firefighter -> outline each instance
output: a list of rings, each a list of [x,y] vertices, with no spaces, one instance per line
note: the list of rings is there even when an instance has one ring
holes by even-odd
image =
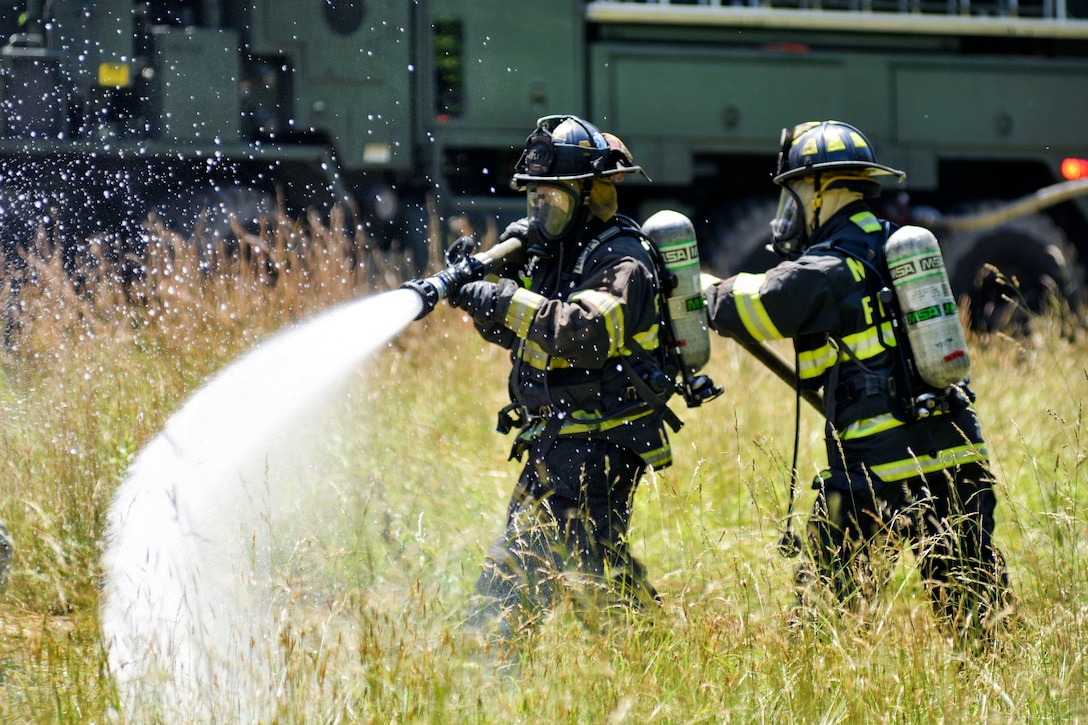
[[[626,539],[635,488],[647,467],[663,468],[671,464],[671,450],[663,419],[667,410],[639,395],[634,376],[651,378],[658,369],[658,282],[638,224],[619,214],[615,184],[626,173],[642,173],[621,141],[577,116],[548,116],[539,120],[515,168],[512,187],[527,194],[528,216],[512,224],[499,238],[521,237],[527,245],[526,257],[497,280],[472,281],[449,294],[449,303],[469,313],[484,338],[511,350],[510,405],[500,413],[500,431],[519,429],[510,457],[525,462],[508,507],[505,529],[486,552],[468,625],[506,638],[526,629],[565,596],[577,604],[654,611],[659,599],[642,566],[631,554]]]
[[[905,177],[903,172],[878,163],[871,145],[861,131],[843,122],[825,121],[784,129],[774,182],[781,187],[780,203],[771,227],[773,248],[784,260],[764,274],[739,274],[724,280],[709,279],[706,291],[710,324],[719,333],[749,343],[791,337],[795,347],[799,390],[822,391],[825,403],[827,467],[815,479],[816,500],[811,513],[796,578],[798,605],[794,622],[806,621],[820,595],[830,593],[834,601],[857,612],[878,593],[890,567],[877,568],[876,561],[892,561],[905,544],[913,552],[939,623],[955,636],[989,635],[1004,613],[1009,599],[1005,563],[993,540],[995,497],[987,449],[966,381],[925,393],[934,405],[919,413],[910,392],[922,390],[906,341],[899,340],[889,312],[891,283],[883,257],[885,241],[896,226],[875,216],[865,199],[880,195],[880,177]]]

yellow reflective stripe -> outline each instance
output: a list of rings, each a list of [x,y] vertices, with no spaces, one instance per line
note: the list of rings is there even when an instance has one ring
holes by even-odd
[[[566,368],[571,367],[569,361],[563,358],[550,356],[540,345],[529,340],[523,340],[518,348],[517,353],[519,359],[533,368],[539,370]]]
[[[850,217],[850,220],[853,222],[865,232],[870,233],[876,232],[881,230],[881,226],[879,221],[873,213],[869,211],[860,212]]]
[[[856,421],[848,426],[839,436],[842,440],[860,439],[898,427],[905,424],[889,413]]]
[[[648,452],[639,453],[645,463],[653,467],[659,469],[671,465],[672,461],[671,448],[666,445]]]
[[[860,332],[844,337],[843,341],[859,360],[871,359],[886,349],[881,340],[888,342],[888,347],[894,347],[893,324],[889,321],[882,324],[883,335],[878,335],[876,326],[870,327]],[[850,358],[847,354],[838,350],[829,343],[816,348],[800,352],[798,356],[800,377],[805,380],[817,378],[832,367],[838,359],[844,361]]]
[[[546,300],[544,296],[520,287],[515,291],[505,315],[504,324],[520,338],[525,338],[527,334],[537,311]]]
[[[609,430],[654,414],[653,409],[641,408],[635,413],[610,420],[593,423],[584,420],[579,421],[577,417],[592,418],[596,415],[587,410],[579,411],[566,418],[559,429],[559,435],[566,433],[580,433]],[[638,454],[647,464],[659,469],[672,464],[672,449],[665,431],[659,431],[660,445],[649,451],[644,451]],[[536,419],[518,434],[518,440],[530,443],[540,434],[547,422],[545,419]]]
[[[600,432],[610,430],[617,427],[643,418],[653,413],[652,409],[645,407],[640,407],[630,414],[601,421],[597,420],[599,413],[592,411],[575,411],[565,417],[559,434],[570,433]]]
[[[657,349],[660,343],[659,336],[659,325],[655,323],[648,330],[634,335],[635,340],[645,351],[652,351]],[[622,352],[626,355],[631,353],[625,348]]]
[[[811,350],[800,352],[798,356],[799,360],[799,374],[802,379],[812,379],[817,378],[833,366],[837,357],[837,351],[826,344],[818,348]]]
[[[705,290],[709,287],[721,282],[722,278],[716,276],[705,272],[700,272],[700,289]]]
[[[782,339],[781,335],[771,320],[760,299],[760,289],[765,278],[765,274],[740,273],[734,279],[732,294],[736,304],[739,316],[747,331],[755,340],[760,342],[771,339]]]
[[[625,340],[623,307],[614,296],[596,290],[582,290],[571,295],[569,299],[570,303],[583,303],[598,311],[606,326],[609,339],[609,346],[608,357],[614,357],[620,354],[622,345]]]
[[[886,349],[881,342],[881,335],[877,333],[877,328],[873,326],[854,334],[846,336],[842,339],[858,359],[868,359],[876,356]],[[894,340],[891,321],[883,323],[883,339],[890,343]]]
[[[935,457],[911,458],[870,466],[872,472],[884,481],[896,481],[944,470],[954,466],[977,462],[984,462],[989,458],[985,443],[977,443],[943,450]]]

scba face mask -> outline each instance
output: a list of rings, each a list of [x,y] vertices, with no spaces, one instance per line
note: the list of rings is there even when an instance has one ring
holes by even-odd
[[[805,217],[802,207],[802,201],[796,192],[787,185],[783,185],[774,219],[770,223],[772,239],[772,246],[776,254],[787,259],[795,259],[803,252],[805,241]]]
[[[544,240],[552,241],[560,239],[570,233],[579,214],[582,202],[580,185],[568,182],[557,182],[544,184],[528,184],[527,189],[527,217],[530,229]]]

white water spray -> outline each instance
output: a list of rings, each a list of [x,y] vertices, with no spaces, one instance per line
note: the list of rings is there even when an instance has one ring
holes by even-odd
[[[406,327],[421,310],[419,297],[412,291],[398,290],[340,306],[263,343],[210,380],[169,420],[164,428],[136,457],[110,508],[104,563],[104,590],[100,624],[127,721],[195,722],[202,721],[254,722],[273,718],[278,698],[276,676],[278,649],[275,572],[269,572],[277,518],[273,511],[321,495],[297,468],[309,435],[319,428],[321,408],[367,357]]]

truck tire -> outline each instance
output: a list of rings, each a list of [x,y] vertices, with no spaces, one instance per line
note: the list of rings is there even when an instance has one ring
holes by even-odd
[[[1034,214],[1010,220],[998,227],[949,235],[946,242],[942,242],[953,292],[962,305],[968,305],[971,329],[982,332],[1029,333],[1032,316],[1054,309],[1063,315],[1078,315],[1082,301],[1081,285],[1072,251],[1061,230],[1044,214]]]

